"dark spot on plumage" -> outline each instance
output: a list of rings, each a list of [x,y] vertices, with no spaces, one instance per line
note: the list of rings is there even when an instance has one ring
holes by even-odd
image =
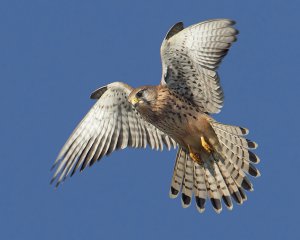
[[[183,113],[184,117],[188,117],[187,116],[184,112],[184,115]]]
[[[258,176],[258,171],[250,162],[249,167],[249,173],[250,175],[255,177]]]
[[[245,193],[242,188],[239,187],[238,189],[242,199],[245,200],[247,199],[245,198],[247,198]]]
[[[242,202],[242,198],[240,194],[240,192],[233,192],[231,195],[234,200],[238,203],[241,204]]]
[[[249,148],[253,148],[252,149],[256,147],[255,143],[247,139],[246,140]]]
[[[170,188],[172,194],[174,195],[178,195],[179,191],[174,188],[171,186],[171,190]]]
[[[241,185],[245,190],[250,191],[252,188],[252,186],[250,182],[247,178],[243,178],[245,179],[243,180]]]
[[[232,207],[232,202],[230,196],[227,196],[223,195],[222,198],[224,202],[227,207]]]
[[[220,210],[222,208],[221,203],[222,202],[218,199],[212,198],[210,199],[213,206],[216,210]]]
[[[182,194],[182,200],[185,205],[189,205],[191,201],[191,198],[183,193]]]
[[[193,117],[196,121],[197,118],[194,116]]]
[[[205,205],[206,199],[202,198],[196,196],[195,198],[197,206],[201,209],[204,209],[205,207]]]
[[[250,151],[248,151],[249,155],[249,160],[254,163],[257,163],[258,161],[258,159],[256,155]]]
[[[244,128],[240,127],[240,129],[242,133],[243,134],[247,134],[247,130]]]

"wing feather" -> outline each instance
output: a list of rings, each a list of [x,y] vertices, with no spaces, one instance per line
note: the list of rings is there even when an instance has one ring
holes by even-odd
[[[71,176],[80,168],[81,172],[88,165],[92,165],[103,157],[118,149],[122,149],[127,147],[144,148],[148,145],[153,148],[162,150],[164,145],[169,149],[176,146],[176,142],[167,135],[145,120],[131,106],[127,99],[133,88],[123,83],[115,82],[97,90],[92,94],[92,98],[99,98],[99,99],[73,132],[63,147],[54,163],[55,171],[51,183],[55,181],[57,187],[71,172]]]
[[[218,113],[223,105],[224,94],[220,84],[219,77],[216,71],[220,64],[223,58],[227,53],[231,45],[236,39],[238,32],[233,26],[236,23],[227,19],[215,19],[196,24],[184,29],[182,24],[176,24],[169,32],[163,42],[161,47],[162,69],[162,77],[161,84],[166,85],[171,89],[189,100],[200,107],[203,112],[214,113]],[[176,26],[181,26],[181,28],[172,29]]]

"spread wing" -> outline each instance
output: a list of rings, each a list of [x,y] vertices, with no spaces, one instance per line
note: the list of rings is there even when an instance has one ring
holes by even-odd
[[[56,186],[70,174],[73,175],[79,167],[81,171],[88,165],[92,165],[103,157],[118,149],[123,149],[127,147],[144,148],[148,145],[153,148],[162,150],[164,144],[169,149],[176,146],[176,142],[151,124],[145,121],[132,107],[127,98],[133,89],[125,83],[116,82],[96,90],[90,97],[99,99],[73,132],[61,150],[53,166],[57,167],[53,177],[51,183],[57,180]]]
[[[227,19],[217,19],[203,22],[196,24],[184,29],[181,22],[174,25],[167,34],[161,46],[162,72],[163,71],[161,85],[167,85],[169,88],[188,99],[201,108],[204,112],[213,113],[218,113],[223,105],[223,91],[220,85],[218,75],[216,71],[222,59],[227,53],[232,43],[236,40],[237,30],[233,28],[234,22]]]

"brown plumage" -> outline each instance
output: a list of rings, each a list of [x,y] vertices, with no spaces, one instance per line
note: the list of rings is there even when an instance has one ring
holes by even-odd
[[[74,131],[62,149],[54,164],[57,168],[52,180],[57,186],[70,174],[74,174],[79,167],[81,171],[115,150],[127,147],[144,147],[148,145],[152,148],[161,149],[165,146],[169,148],[179,146],[170,191],[170,197],[175,198],[181,192],[182,205],[186,208],[190,205],[194,194],[197,208],[200,212],[204,211],[207,198],[209,198],[215,211],[219,213],[222,209],[221,199],[229,210],[233,208],[232,198],[240,205],[247,199],[244,190],[253,191],[253,186],[246,175],[257,177],[261,174],[252,163],[259,163],[259,158],[249,150],[257,148],[256,143],[244,138],[248,130],[240,127],[222,124],[215,121],[209,114],[218,113],[223,104],[223,93],[216,70],[232,44],[236,40],[237,30],[233,28],[234,22],[226,19],[218,19],[199,23],[184,29],[182,23],[175,24],[168,32],[161,46],[161,52],[163,71],[161,82],[159,86],[145,86],[134,89],[124,83],[116,82],[96,90],[90,97],[98,100],[90,111]]]

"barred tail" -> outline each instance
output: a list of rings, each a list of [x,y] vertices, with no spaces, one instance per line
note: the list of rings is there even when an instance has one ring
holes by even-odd
[[[234,199],[238,204],[242,204],[247,198],[244,190],[253,191],[253,186],[247,175],[257,177],[261,175],[254,165],[260,161],[258,157],[249,150],[257,148],[257,144],[243,137],[250,132],[245,128],[221,124],[217,122],[210,122],[216,134],[221,145],[220,149],[212,152],[207,159],[203,159],[203,164],[200,164],[191,159],[188,151],[181,148],[178,151],[176,158],[170,192],[170,198],[176,198],[181,191],[182,195],[182,203],[183,207],[187,207],[191,205],[192,195],[194,195],[197,208],[200,213],[204,211],[207,198],[209,198],[215,211],[220,214],[222,207],[221,200],[223,200],[225,206],[230,210],[233,208],[232,199]]]

